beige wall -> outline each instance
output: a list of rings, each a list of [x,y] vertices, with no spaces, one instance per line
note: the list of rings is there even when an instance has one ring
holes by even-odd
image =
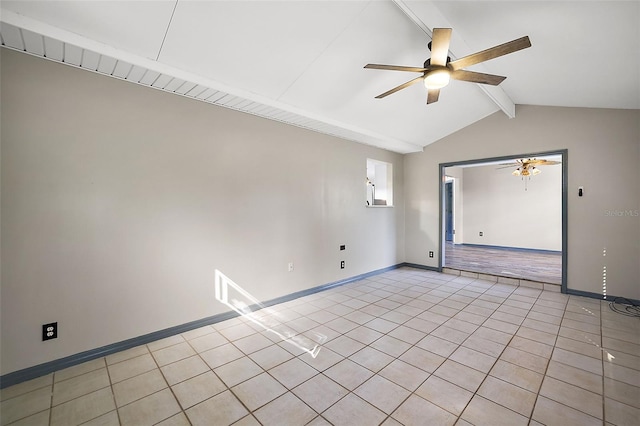
[[[468,167],[462,169],[464,174],[464,209],[463,220],[466,231],[463,243],[560,251],[562,250],[562,165],[540,167],[541,173],[525,182],[522,177],[515,177],[510,174],[516,168],[498,169],[496,165]],[[484,236],[478,236],[481,231]]]
[[[517,106],[517,118],[509,119],[500,113],[496,113],[425,148],[424,152],[405,156],[406,261],[436,267],[439,258],[428,259],[428,250],[439,251],[439,204],[438,200],[439,164],[450,162],[568,149],[568,288],[596,293],[602,292],[602,268],[607,267],[607,294],[640,299],[640,287],[637,280],[640,272],[640,217],[634,214],[619,216],[614,212],[637,211],[640,207],[640,111],[526,106]],[[578,198],[578,186],[584,186],[584,197]],[[602,253],[606,247],[606,258]]]
[[[602,289],[602,266],[607,266],[608,293],[639,299],[640,218],[623,212],[640,210],[640,112],[628,111],[520,106],[512,121],[499,112],[428,147],[421,153],[403,156],[167,94],[1,49],[1,250],[2,374],[226,311],[213,297],[213,272],[217,267],[262,301],[406,261],[436,267],[438,258],[428,259],[428,250],[439,251],[438,167],[439,163],[564,149],[569,149],[569,288],[597,293]],[[366,157],[393,163],[394,208],[367,209],[364,205]],[[60,338],[44,343],[40,341],[41,324],[58,320]],[[577,186],[585,186],[585,197],[577,198]],[[286,272],[289,261],[296,265],[293,273]],[[346,260],[347,269],[339,270],[339,260]],[[346,253],[338,250],[339,244],[347,244]]]
[[[2,374],[227,311],[214,297],[214,271],[216,267],[262,301],[404,262],[403,156],[179,97],[2,49],[2,140],[1,179],[2,285],[1,292]],[[366,158],[393,163],[394,208],[369,209],[365,207]],[[56,320],[59,325],[59,339],[41,343],[41,325]],[[346,260],[346,270],[339,270],[340,260]],[[294,262],[294,272],[287,272],[288,262]],[[346,244],[347,251],[339,252],[339,245]]]

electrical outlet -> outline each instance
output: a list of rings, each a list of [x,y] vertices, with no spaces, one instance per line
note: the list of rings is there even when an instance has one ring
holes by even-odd
[[[344,245],[340,245],[340,250],[342,251],[346,249],[346,246]]]
[[[434,251],[429,251],[429,258],[433,258],[434,256]]]
[[[481,236],[483,236],[483,232],[481,232],[483,231],[479,232],[479,236],[483,237]]]
[[[340,263],[340,267],[341,269],[345,269],[345,261],[341,261]]]
[[[294,270],[294,264],[293,262],[289,262],[288,265],[288,272],[293,272]]]
[[[42,340],[44,341],[53,339],[57,338],[57,322],[53,322],[55,323],[44,324],[42,327]]]

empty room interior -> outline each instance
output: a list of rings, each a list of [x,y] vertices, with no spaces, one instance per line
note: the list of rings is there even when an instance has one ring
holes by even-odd
[[[0,426],[143,425],[638,425],[640,407],[640,3],[633,1],[187,1],[1,1],[0,6],[0,251]]]
[[[534,281],[544,284],[562,285],[562,155],[541,155],[534,158],[512,158],[489,162],[474,162],[444,168],[445,181],[442,208],[444,245],[442,266],[449,269],[522,280]]]

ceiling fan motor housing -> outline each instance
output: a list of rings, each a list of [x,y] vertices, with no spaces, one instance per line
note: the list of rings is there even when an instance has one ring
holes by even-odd
[[[500,84],[506,77],[465,70],[463,68],[508,54],[532,46],[527,36],[457,59],[452,62],[448,52],[452,28],[433,28],[432,41],[427,44],[432,53],[430,58],[425,61],[423,67],[414,67],[378,64],[366,64],[365,68],[374,69],[421,73],[422,75],[417,77],[375,97],[380,99],[422,81],[428,90],[427,97],[427,104],[438,102],[440,89],[446,86],[451,79],[483,84],[496,85]]]
[[[431,62],[430,59],[432,58],[428,58],[424,63],[423,66],[424,68],[428,68],[431,66]],[[451,61],[451,57],[447,56],[446,62],[447,66]],[[430,42],[429,44],[431,44]]]

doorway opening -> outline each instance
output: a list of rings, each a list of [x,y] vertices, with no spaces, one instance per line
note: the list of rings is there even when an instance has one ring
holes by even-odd
[[[440,164],[440,252],[439,267],[490,275],[560,285],[563,292],[566,291],[567,237],[567,150],[556,151],[488,158]]]
[[[453,222],[454,209],[453,202],[453,180],[447,180],[445,183],[445,197],[444,201],[445,227],[445,242],[453,242],[454,227]]]

